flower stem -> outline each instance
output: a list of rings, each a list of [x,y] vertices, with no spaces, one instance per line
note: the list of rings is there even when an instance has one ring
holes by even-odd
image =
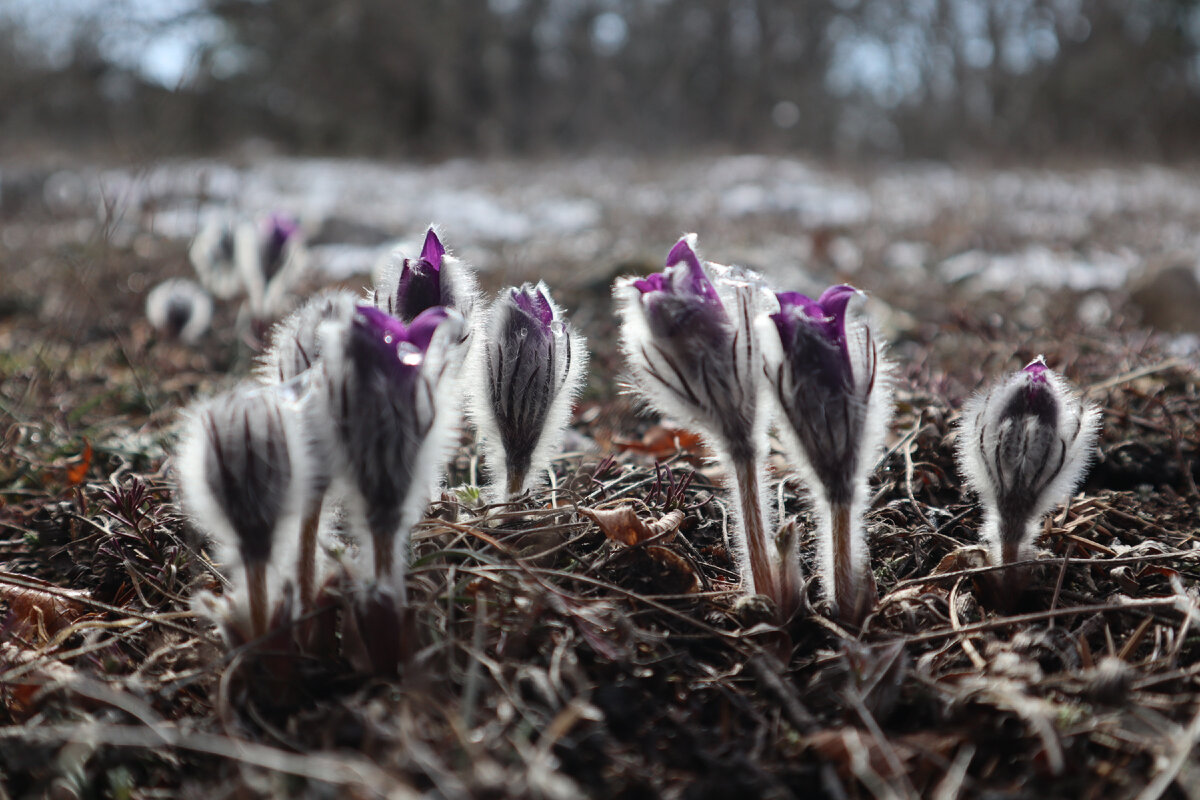
[[[300,549],[298,560],[298,582],[301,605],[302,609],[306,611],[312,608],[315,595],[317,536],[323,499],[317,500],[309,515],[304,519],[301,530]]]
[[[732,464],[734,472],[745,541],[750,567],[749,583],[752,592],[768,596],[778,604],[783,601],[777,576],[776,563],[777,559],[766,531],[766,524],[759,485],[759,469],[755,459],[735,459]]]
[[[392,544],[393,537],[389,535],[373,534],[372,538],[373,542],[375,573],[376,580],[390,577],[393,573],[394,559]]]
[[[861,622],[869,606],[869,599],[864,596],[864,586],[859,567],[854,560],[851,509],[850,503],[832,504],[830,508],[833,546],[833,570],[831,592],[835,614],[841,622],[857,625]]]
[[[525,477],[523,473],[514,472],[510,472],[508,476],[507,485],[507,500],[516,497],[521,491]]]
[[[262,637],[267,632],[268,622],[267,573],[266,561],[246,561],[245,567],[247,580],[252,634],[254,638]]]

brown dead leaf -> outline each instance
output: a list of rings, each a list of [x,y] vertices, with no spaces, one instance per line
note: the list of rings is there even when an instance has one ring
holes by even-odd
[[[683,453],[702,458],[708,455],[701,436],[691,431],[659,425],[655,425],[645,432],[640,440],[628,439],[618,437],[613,439],[613,445],[621,450],[639,453],[661,459]]]
[[[966,546],[959,548],[944,556],[930,574],[932,576],[989,566],[989,562],[986,549],[980,546]]]
[[[87,594],[76,590],[64,589],[29,576],[19,576],[24,586],[0,583],[0,602],[9,606],[6,618],[0,627],[6,638],[19,637],[26,640],[47,641],[60,631],[72,625],[87,613],[86,608],[81,601],[87,598]],[[30,583],[44,584],[49,591],[28,587]]]
[[[633,546],[656,537],[663,536],[662,543],[669,542],[685,518],[683,512],[678,510],[672,511],[654,522],[648,523],[639,517],[633,506],[628,505],[613,509],[597,509],[582,507],[578,511],[598,525],[609,540],[628,546]]]

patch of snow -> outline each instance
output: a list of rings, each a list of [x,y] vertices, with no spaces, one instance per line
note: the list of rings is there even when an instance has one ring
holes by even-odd
[[[1119,288],[1140,262],[1132,253],[1095,253],[1088,259],[1074,253],[1062,253],[1040,245],[1033,245],[1020,252],[1001,254],[972,250],[948,258],[939,265],[937,274],[951,284],[970,280],[975,288],[987,291],[999,291],[1037,287],[1054,289],[1066,288],[1078,291]]]

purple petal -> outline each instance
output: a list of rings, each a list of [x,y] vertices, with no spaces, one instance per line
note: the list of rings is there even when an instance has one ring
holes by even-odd
[[[407,341],[418,348],[423,352],[427,350],[434,334],[439,325],[448,317],[449,313],[444,306],[436,306],[422,312],[409,324],[407,334]]]
[[[645,294],[649,292],[666,290],[665,273],[653,273],[645,278],[633,281],[633,286],[638,289],[641,293]]]
[[[688,237],[682,237],[668,254],[665,272],[672,272],[672,268],[682,263],[686,265],[688,280],[686,287],[691,293],[702,296],[713,302],[719,302],[718,296],[711,282],[706,274],[698,257],[688,241]]]
[[[435,270],[440,271],[446,251],[434,229],[430,227],[427,232],[420,258]]]
[[[1042,383],[1047,382],[1047,373],[1049,370],[1045,362],[1044,357],[1040,355],[1021,370],[1028,375],[1031,383],[1035,382]]]
[[[553,310],[547,297],[541,292],[540,288],[534,287],[529,284],[525,284],[519,289],[511,289],[511,300],[521,311],[531,319],[539,323],[543,329],[548,330],[553,320]]]
[[[419,314],[428,309],[446,304],[446,300],[443,296],[440,268],[437,268],[430,262],[422,258],[416,260],[408,259],[404,260],[394,304],[397,316],[404,320],[413,321]]]

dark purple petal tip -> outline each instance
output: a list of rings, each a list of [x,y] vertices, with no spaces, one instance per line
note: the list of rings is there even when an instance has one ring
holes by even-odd
[[[531,319],[538,322],[544,330],[548,330],[553,320],[553,310],[548,299],[540,288],[525,284],[519,289],[511,289],[511,298],[514,304]]]
[[[298,222],[292,216],[277,212],[270,215],[268,222],[269,230],[271,235],[281,240],[286,240],[290,238],[299,231],[299,227]]]
[[[1047,379],[1047,374],[1049,370],[1046,364],[1043,356],[1040,355],[1021,370],[1029,377],[1030,382],[1046,383]]]
[[[643,294],[656,291],[664,291],[666,286],[664,273],[653,273],[645,278],[633,281],[633,286]]]
[[[428,229],[424,242],[420,258],[427,263],[435,270],[440,270],[446,251],[434,229],[432,227]]]

